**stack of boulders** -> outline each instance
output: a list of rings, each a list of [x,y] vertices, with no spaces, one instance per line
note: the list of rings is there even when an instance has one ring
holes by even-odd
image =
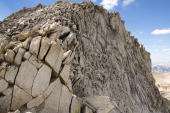
[[[124,27],[124,22],[120,17],[119,12],[107,12],[103,7],[96,5],[89,1],[78,3],[57,1],[54,5],[46,6],[39,5],[33,8],[24,8],[18,12],[12,14],[2,22],[0,22],[1,27],[0,30],[0,113],[5,113],[9,112],[22,113],[30,112],[35,113],[116,113],[168,113],[169,106],[165,100],[161,96],[158,89],[155,85],[155,81],[151,73],[151,64],[150,53],[146,51],[143,45],[139,44],[138,40],[132,36],[130,36],[130,31],[127,31]]]
[[[76,100],[78,99],[73,93],[73,89],[83,78],[82,72],[78,72],[75,76],[71,71],[71,66],[72,61],[75,56],[75,52],[78,45],[79,44],[76,37],[75,33],[71,32],[69,27],[63,26],[58,23],[49,20],[42,26],[40,30],[36,31],[36,33],[32,32],[31,29],[27,29],[20,33],[17,41],[11,41],[7,46],[2,40],[0,51],[1,51],[0,84],[0,94],[2,95],[0,98],[0,111],[5,113],[8,111],[14,111],[18,109],[22,112],[30,111],[34,113],[71,113],[80,113],[81,107],[80,100],[83,101],[81,106],[85,106],[84,111],[86,113],[93,110],[97,111],[98,104],[102,104],[97,102],[95,109],[88,108],[92,105],[86,99],[85,103],[83,99]],[[110,103],[105,103],[109,105],[109,109],[107,111],[112,109],[115,107]],[[103,98],[107,102],[110,102],[108,97],[100,97],[99,100]],[[79,62],[81,65],[84,61],[81,57]],[[103,109],[98,111],[102,113]]]
[[[77,100],[75,96],[73,96],[72,84],[70,76],[70,72],[71,62],[74,57],[74,51],[75,53],[77,43],[75,34],[71,32],[69,28],[62,26],[55,22],[48,21],[37,33],[39,35],[33,35],[33,32],[24,32],[26,31],[21,32],[17,42],[12,41],[6,46],[2,41],[0,50],[1,52],[1,56],[0,87],[0,92],[2,96],[0,98],[0,109],[6,111],[10,110],[14,111],[21,108],[21,107],[25,107],[32,110],[41,105],[45,103],[45,107],[40,111],[44,112],[48,111],[52,113],[53,112],[59,112],[63,113],[65,112],[69,112],[69,107],[73,106],[71,110],[77,109],[80,110],[80,105]],[[58,38],[64,36],[63,41]],[[64,49],[62,49],[67,47],[65,46],[70,46],[70,48]],[[50,34],[50,36],[46,36]],[[67,36],[63,35],[67,34]],[[77,106],[73,105],[76,104]]]

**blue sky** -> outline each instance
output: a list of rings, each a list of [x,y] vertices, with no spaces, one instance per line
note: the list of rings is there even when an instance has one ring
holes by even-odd
[[[170,0],[91,0],[96,4],[101,5],[105,7],[107,10],[112,12],[117,10],[120,14],[121,18],[125,21],[125,25],[126,29],[131,31],[131,35],[136,36],[134,37],[138,38],[139,42],[145,46],[146,50],[150,52],[151,56],[152,62],[170,62],[170,6]],[[0,21],[1,21],[12,13],[18,11],[24,7],[33,7],[41,3],[44,5],[50,5],[56,2],[58,0],[0,0]],[[72,0],[70,1],[76,2],[80,2],[83,0]]]

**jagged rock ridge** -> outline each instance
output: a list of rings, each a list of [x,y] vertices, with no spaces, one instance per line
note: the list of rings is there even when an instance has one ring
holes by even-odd
[[[1,26],[0,31],[0,56],[1,60],[0,73],[0,112],[14,111],[18,109],[22,112],[29,111],[36,113],[81,113],[90,113],[94,112],[101,113],[154,113],[169,113],[169,108],[168,101],[162,98],[157,87],[155,85],[155,81],[151,73],[151,64],[150,55],[141,44],[139,44],[137,39],[130,35],[130,32],[124,28],[124,22],[120,17],[118,12],[107,12],[103,7],[96,5],[89,1],[78,3],[57,1],[54,5],[46,6],[39,5],[33,8],[24,8],[18,12],[12,14],[0,23]]]

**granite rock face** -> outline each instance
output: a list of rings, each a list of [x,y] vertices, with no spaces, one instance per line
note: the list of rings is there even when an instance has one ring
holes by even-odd
[[[139,44],[137,39],[130,35],[130,31],[127,31],[124,27],[124,22],[120,17],[119,12],[107,12],[103,7],[96,5],[89,1],[78,3],[57,1],[55,4],[48,6],[39,5],[32,8],[24,8],[18,12],[12,14],[0,23],[0,51],[0,113],[14,112],[19,112],[23,113],[27,112],[38,113],[95,113],[93,112],[102,113],[169,113],[170,109],[170,105],[169,101],[163,98],[155,85],[155,81],[151,73],[151,64],[150,53],[146,51],[143,45]]]

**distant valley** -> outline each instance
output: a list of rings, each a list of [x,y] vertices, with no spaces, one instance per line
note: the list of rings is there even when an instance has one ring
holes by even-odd
[[[162,96],[170,100],[170,63],[153,63],[152,66],[152,73],[155,79],[156,83],[156,85],[161,93]]]
[[[152,63],[152,71],[155,71],[165,73],[170,73],[170,63]]]

